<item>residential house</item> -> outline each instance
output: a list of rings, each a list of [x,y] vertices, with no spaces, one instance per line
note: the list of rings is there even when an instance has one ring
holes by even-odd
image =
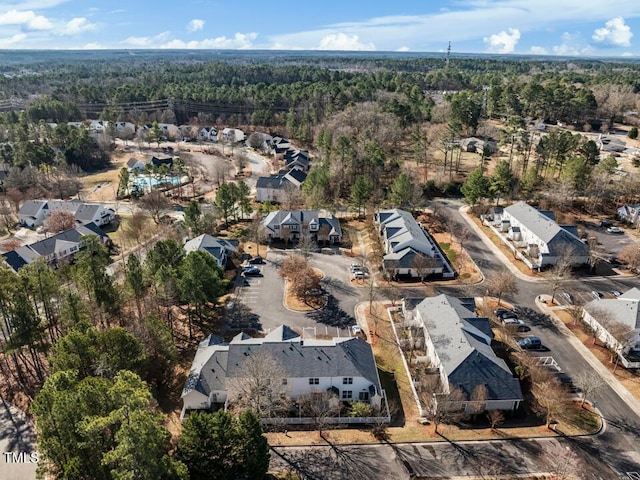
[[[245,141],[245,135],[243,131],[239,129],[229,128],[224,128],[222,131],[222,142],[233,144]]]
[[[136,127],[134,123],[121,121],[119,122],[115,122],[115,128],[116,136],[121,137],[132,138],[136,131]]]
[[[91,133],[98,134],[104,134],[106,131],[106,127],[107,129],[108,122],[100,120],[92,120],[94,121],[90,121],[89,126]]]
[[[127,168],[129,172],[133,172],[135,170],[139,171],[143,171],[145,166],[145,162],[134,157],[132,157],[128,160],[127,164]]]
[[[438,296],[426,298],[419,303],[411,313],[414,321],[423,329],[427,362],[436,373],[443,393],[449,393],[453,387],[460,389],[467,400],[466,407],[467,411],[473,411],[470,405],[474,392],[481,387],[486,387],[486,410],[516,410],[523,398],[519,381],[513,374],[503,359],[499,358],[491,347],[493,335],[488,318],[478,317],[475,312],[475,301],[471,298],[458,298],[442,294]]]
[[[436,276],[453,277],[454,271],[434,240],[422,226],[416,221],[411,213],[400,209],[391,209],[378,211],[374,216],[374,222],[378,228],[385,254],[383,258],[383,269],[388,277],[396,279],[409,278],[413,279],[418,278],[423,279],[429,276]]]
[[[258,177],[256,185],[256,201],[261,202],[268,200],[275,203],[286,203],[289,196],[293,191],[299,190],[307,175],[302,169],[296,167],[274,176],[266,177]]]
[[[619,153],[623,152],[626,148],[625,142],[619,138],[615,136],[606,135],[600,134],[596,140],[596,144],[600,150],[604,152],[615,153]]]
[[[539,268],[556,264],[561,259],[567,257],[572,265],[576,266],[589,263],[589,248],[579,239],[576,225],[569,225],[561,226],[556,223],[554,213],[550,211],[541,211],[521,201],[505,208],[501,215],[493,217],[494,225],[499,223],[501,231],[507,233],[506,238],[512,242],[517,248],[525,249],[527,258],[531,261],[532,268]]]
[[[591,327],[598,339],[618,354],[621,363],[628,368],[640,368],[640,289],[632,288],[618,297],[610,299],[593,300],[583,307],[583,321]]]
[[[162,131],[165,138],[170,140],[174,140],[182,138],[180,130],[178,126],[174,124],[158,123],[158,125]]]
[[[78,200],[65,201],[55,200],[27,200],[21,207],[18,213],[19,223],[24,226],[32,228],[43,224],[51,213],[56,210],[64,210],[73,214],[78,224],[83,224],[94,223],[99,226],[103,226],[109,224],[115,217],[115,211],[109,207],[99,204],[86,204]]]
[[[202,141],[217,142],[218,140],[218,133],[216,127],[202,127],[198,132],[198,139]]]
[[[105,244],[109,242],[108,236],[94,223],[89,223],[84,225],[80,225],[72,229],[62,232],[29,245],[21,247],[3,254],[4,259],[12,268],[16,272],[25,265],[31,263],[38,258],[43,258],[48,264],[56,266],[69,261],[75,254],[83,248],[83,237],[94,235],[98,236],[101,242]]]
[[[372,349],[367,342],[359,338],[343,337],[324,340],[304,338],[283,324],[262,338],[253,338],[241,332],[228,343],[213,334],[201,342],[195,355],[191,370],[182,393],[183,411],[198,409],[207,409],[217,406],[226,406],[234,400],[233,383],[240,381],[248,375],[243,364],[251,357],[260,358],[267,356],[275,360],[284,373],[285,379],[273,379],[284,384],[292,401],[304,395],[316,392],[332,391],[344,402],[360,401],[367,402],[376,407],[380,407],[384,394],[382,390]]]
[[[287,168],[292,168],[296,167],[301,169],[304,171],[308,171],[310,167],[310,160],[308,152],[306,151],[289,149],[285,152],[284,157],[284,161]]]
[[[268,242],[275,241],[296,242],[304,235],[309,235],[315,241],[333,244],[341,243],[342,239],[342,234],[339,219],[331,214],[322,215],[318,210],[297,210],[293,211],[283,210],[268,213],[262,220],[260,228],[260,235]]]
[[[460,141],[460,146],[463,151],[470,152],[474,152],[480,154],[484,153],[485,148],[487,148],[490,154],[497,152],[497,143],[492,140],[484,140],[474,137],[469,137]]]
[[[203,251],[209,254],[215,258],[219,266],[224,269],[226,265],[227,258],[234,253],[237,253],[239,244],[238,240],[230,240],[214,237],[207,234],[203,234],[195,238],[189,240],[184,244],[184,248],[187,253],[194,251]]]
[[[617,214],[618,218],[622,221],[635,225],[638,223],[638,218],[640,214],[640,204],[634,204],[630,205],[625,205],[617,209]]]
[[[48,214],[48,206],[47,201],[39,200],[28,200],[20,207],[18,214],[18,220],[20,225],[25,226],[29,228],[33,228],[43,223]]]

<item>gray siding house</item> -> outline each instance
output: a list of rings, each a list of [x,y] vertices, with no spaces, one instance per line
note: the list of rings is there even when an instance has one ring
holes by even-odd
[[[391,209],[378,211],[374,216],[374,222],[378,227],[385,254],[383,258],[383,269],[387,276],[394,279],[403,278],[423,278],[435,275],[450,278],[454,276],[454,271],[446,258],[442,253],[433,239],[423,227],[415,220],[410,212],[398,209]]]
[[[335,244],[341,243],[342,239],[342,233],[339,220],[331,214],[324,215],[315,210],[295,210],[293,211],[283,210],[268,213],[262,220],[260,227],[260,234],[265,241],[274,241],[297,242],[303,235],[309,235],[314,241]]]
[[[483,385],[487,390],[486,410],[516,410],[523,398],[519,381],[501,358],[497,357],[491,346],[493,336],[488,319],[476,316],[474,299],[457,298],[443,294],[438,296],[425,298],[413,309],[413,317],[424,330],[426,356],[433,367],[437,369],[443,393],[448,393],[452,387],[460,388],[469,402],[475,389]]]
[[[203,234],[195,238],[185,241],[184,248],[187,253],[194,251],[203,251],[209,254],[215,258],[219,266],[224,269],[226,265],[227,259],[232,254],[237,252],[239,244],[237,240],[229,240],[218,238],[207,234]]]

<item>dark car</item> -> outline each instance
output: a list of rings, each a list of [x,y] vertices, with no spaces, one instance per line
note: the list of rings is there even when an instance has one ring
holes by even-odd
[[[539,337],[532,336],[523,338],[518,341],[519,346],[523,349],[532,350],[540,350],[542,347],[542,343]]]
[[[511,311],[507,311],[497,315],[498,317],[499,318],[503,320],[506,319],[512,319],[517,318],[517,314],[515,312]]]
[[[507,312],[510,312],[510,310],[502,307],[498,307],[494,312],[495,315],[498,316],[499,316]]]
[[[611,221],[607,220],[601,220],[600,223],[600,227],[605,228],[613,226],[613,224]]]
[[[242,270],[243,275],[248,276],[257,276],[261,275],[261,271],[258,267],[252,266],[247,266],[249,267],[244,267]]]
[[[265,263],[264,259],[260,256],[256,256],[251,258],[248,260],[248,263],[253,265],[256,264],[263,264]]]

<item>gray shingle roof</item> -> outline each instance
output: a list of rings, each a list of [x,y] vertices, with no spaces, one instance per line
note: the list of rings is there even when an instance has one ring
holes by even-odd
[[[304,223],[315,223],[319,224],[319,229],[326,225],[330,227],[330,235],[342,235],[339,219],[330,214],[326,216],[321,216],[318,210],[296,210],[294,211],[282,210],[271,212],[264,217],[262,221],[262,225],[270,229],[275,225],[290,224],[301,225]]]
[[[316,377],[364,377],[374,386],[376,392],[381,392],[374,356],[370,345],[359,338],[337,338],[330,340],[304,340],[289,327],[282,325],[263,338],[254,338],[242,333],[233,338],[229,344],[223,343],[221,339],[208,337],[201,342],[194,358],[192,368],[183,391],[183,395],[194,389],[207,396],[212,390],[225,390],[227,378],[243,378],[243,362],[251,355],[270,355],[281,365],[289,379]]]
[[[640,329],[640,290],[637,288],[633,288],[616,298],[610,299],[595,300],[588,303],[584,306],[584,310],[588,312],[596,321],[602,320],[602,314],[608,314],[618,322],[622,323],[633,329]]]
[[[224,239],[217,238],[207,234],[203,234],[186,242],[183,248],[188,252],[199,250],[204,251],[208,253],[218,260],[221,260],[223,256],[222,254],[228,252],[237,252],[237,245]]]
[[[19,211],[19,215],[26,216],[35,216],[39,212],[41,208],[47,204],[47,201],[35,200],[27,200],[21,207]]]
[[[522,395],[519,383],[503,360],[497,357],[491,346],[492,335],[488,319],[477,316],[468,302],[442,294],[436,297],[425,298],[416,308],[424,326],[451,386],[461,388],[469,397],[477,385],[486,385],[488,392],[488,400],[522,400]]]
[[[574,255],[586,255],[587,253],[585,246],[573,232],[558,225],[553,219],[549,218],[548,212],[542,212],[522,201],[505,208],[508,213],[548,246],[550,254],[561,254],[563,249],[571,248]]]

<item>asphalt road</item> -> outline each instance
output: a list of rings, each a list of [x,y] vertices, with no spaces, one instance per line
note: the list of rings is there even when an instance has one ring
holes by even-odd
[[[258,328],[268,331],[283,324],[300,329],[313,329],[316,335],[349,336],[349,326],[355,324],[354,311],[356,305],[366,290],[355,286],[349,281],[348,270],[351,259],[338,254],[311,254],[310,265],[323,271],[325,275],[322,284],[328,295],[328,305],[317,312],[303,313],[289,310],[283,305],[284,281],[278,272],[278,266],[286,256],[294,251],[270,250],[266,256],[266,263],[260,266],[262,276],[248,276],[243,286],[238,287],[238,303],[246,307],[259,317]]]
[[[35,433],[33,424],[17,409],[0,400],[0,479],[15,480],[31,480],[36,478],[36,457],[30,456],[35,450]]]

